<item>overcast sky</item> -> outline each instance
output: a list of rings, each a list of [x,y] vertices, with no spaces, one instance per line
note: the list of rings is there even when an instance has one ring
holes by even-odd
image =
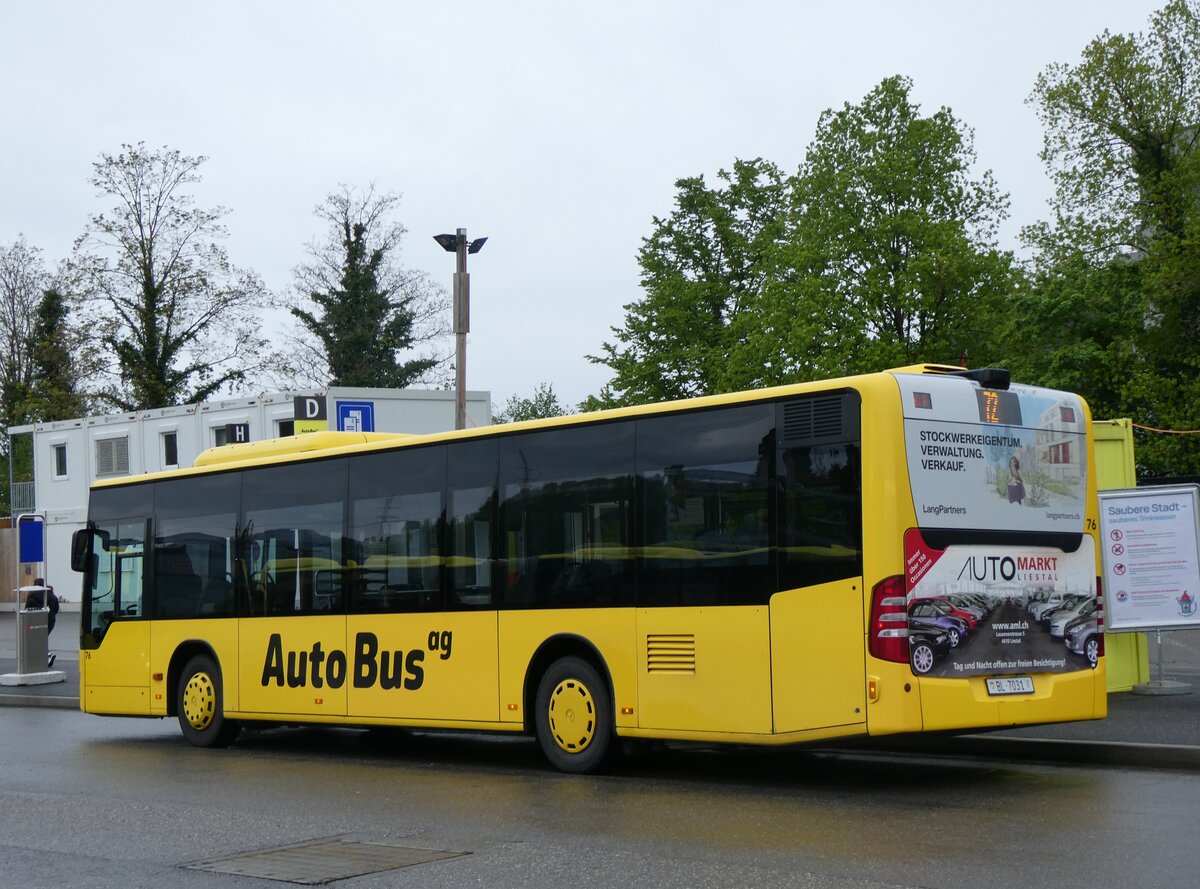
[[[655,216],[671,213],[676,178],[727,169],[736,158],[765,157],[791,172],[799,165],[823,109],[858,101],[884,77],[899,73],[914,78],[914,98],[928,114],[944,104],[975,131],[980,168],[992,170],[1013,207],[1003,246],[1017,248],[1017,228],[1044,216],[1051,190],[1040,162],[1041,128],[1026,100],[1046,64],[1076,61],[1087,42],[1103,31],[1140,32],[1162,2],[1091,0],[756,2],[475,2],[129,2],[0,2],[0,78],[5,96],[0,138],[0,244],[24,235],[53,265],[68,255],[89,214],[106,208],[87,181],[98,155],[140,141],[208,157],[196,202],[229,207],[227,248],[234,263],[256,270],[273,290],[286,289],[306,243],[323,230],[311,211],[340,182],[402,193],[400,217],[409,230],[401,261],[449,285],[454,261],[431,237],[464,226],[470,237],[488,236],[487,248],[471,258],[472,328],[468,352],[468,388],[490,390],[496,407],[548,381],[567,405],[598,391],[608,378],[607,369],[586,362],[624,317],[622,307],[639,296],[636,253]]]

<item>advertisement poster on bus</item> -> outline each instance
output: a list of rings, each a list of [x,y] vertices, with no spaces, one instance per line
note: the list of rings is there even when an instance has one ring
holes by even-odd
[[[1111,631],[1200,628],[1200,609],[1196,600],[1200,590],[1200,531],[1197,514],[1200,503],[1200,486],[1176,485],[1100,492],[1100,523],[1103,557],[1107,628]]]
[[[918,526],[1078,533],[1084,527],[1086,491],[1086,416],[1079,397],[1066,393],[1020,385],[999,391],[982,389],[955,378],[924,376],[897,376],[904,400],[906,451]]]
[[[1095,574],[1095,545],[1091,536],[1083,535],[1080,547],[1071,553],[1051,547],[1026,546],[951,545],[942,551],[928,546],[919,530],[911,529],[905,536],[906,581],[909,592],[908,627],[914,652],[923,642],[922,657],[914,656],[914,670],[935,677],[961,677],[986,674],[1062,673],[1094,667],[1097,647],[1089,644],[1099,639],[1099,619]]]

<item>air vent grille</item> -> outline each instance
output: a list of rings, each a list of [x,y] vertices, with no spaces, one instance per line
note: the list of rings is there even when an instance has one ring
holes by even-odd
[[[844,398],[840,395],[812,398],[785,403],[783,407],[783,431],[785,441],[790,442],[821,440],[842,440],[845,436],[843,413]]]
[[[695,634],[647,634],[647,671],[652,674],[694,674],[696,665]]]

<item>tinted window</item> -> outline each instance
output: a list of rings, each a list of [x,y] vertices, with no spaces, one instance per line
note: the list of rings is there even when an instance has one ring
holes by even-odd
[[[615,423],[521,435],[503,439],[501,475],[508,579],[505,603],[518,608],[614,606],[633,603],[632,514],[634,442],[633,423]]]
[[[353,570],[346,575],[352,578],[351,609],[358,612],[427,610],[441,608],[441,549],[439,544],[446,473],[446,448],[436,447],[372,454],[352,459],[350,471],[350,537],[353,542]]]
[[[815,445],[781,449],[779,453],[779,472],[784,501],[780,535],[780,588],[788,589],[857,576],[862,573],[862,502],[860,449],[857,443]]]
[[[450,608],[492,608],[496,584],[495,541],[499,442],[494,439],[457,443],[449,447],[447,459],[449,483],[447,493],[446,543],[448,563],[447,578]]]
[[[92,491],[89,500],[89,515],[91,519],[98,522],[108,519],[136,516],[150,516],[153,504],[153,486],[148,483],[108,488],[98,488]]]
[[[344,541],[344,503],[347,492],[347,463],[346,459],[316,461],[254,470],[243,474],[241,527],[248,589],[247,613],[253,616],[281,614],[309,614],[341,611],[343,607]]]
[[[237,515],[240,496],[240,479],[236,473],[193,477],[160,483],[155,490],[156,518],[153,557],[153,612],[156,617],[227,617],[236,614],[234,590]]]
[[[773,519],[770,480],[774,452],[775,406],[755,405],[639,420],[637,424],[637,454],[643,545],[638,584],[638,604],[745,604],[765,601],[774,589],[770,530]]]

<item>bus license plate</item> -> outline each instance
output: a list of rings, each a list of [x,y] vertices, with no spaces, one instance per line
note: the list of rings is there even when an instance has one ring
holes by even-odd
[[[989,678],[986,682],[989,695],[994,696],[1030,694],[1034,693],[1034,687],[1032,677],[1026,676],[1019,676],[1015,677]]]

